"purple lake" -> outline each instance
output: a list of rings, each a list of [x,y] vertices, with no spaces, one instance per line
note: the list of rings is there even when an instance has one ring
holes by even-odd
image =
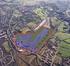
[[[33,41],[30,40],[32,36],[31,34],[20,35],[17,37],[16,44],[17,45],[22,48],[30,49],[30,50],[34,51],[38,43],[47,35],[48,31],[47,29],[43,29],[35,38]],[[19,37],[19,38],[18,39],[18,37]]]

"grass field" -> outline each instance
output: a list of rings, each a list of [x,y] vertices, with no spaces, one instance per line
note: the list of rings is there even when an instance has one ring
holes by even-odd
[[[70,55],[70,44],[66,44],[65,42],[61,42],[60,45],[59,51],[61,52],[63,57],[69,57]]]
[[[61,41],[61,43],[59,45],[60,48],[59,48],[59,52],[61,52],[63,57],[69,57],[70,56],[70,44],[69,43],[70,43],[70,34],[67,34],[67,33],[61,33],[61,32],[57,33],[57,35],[60,38],[60,40],[64,40],[64,39],[67,39],[65,40],[66,42],[63,41]],[[69,39],[68,39],[69,38]],[[66,43],[67,42],[67,43]]]

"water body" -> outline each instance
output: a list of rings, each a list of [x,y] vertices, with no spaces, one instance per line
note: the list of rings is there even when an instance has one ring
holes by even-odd
[[[43,29],[35,38],[33,41],[30,40],[32,36],[31,34],[21,35],[16,38],[20,37],[19,38],[19,39],[16,40],[16,44],[21,47],[24,48],[29,49],[33,51],[34,51],[38,43],[47,35],[48,31],[47,29]],[[21,40],[20,41],[20,39],[21,39]]]

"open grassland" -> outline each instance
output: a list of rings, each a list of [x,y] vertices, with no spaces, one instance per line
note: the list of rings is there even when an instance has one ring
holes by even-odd
[[[69,57],[70,55],[70,44],[66,44],[65,42],[61,42],[60,45],[59,51],[61,52],[63,57]]]
[[[60,47],[59,50],[62,54],[63,57],[67,57],[70,56],[70,34],[64,33],[59,32],[58,34],[57,32],[57,36],[58,36],[60,40],[65,40],[60,42],[62,43],[59,44]]]

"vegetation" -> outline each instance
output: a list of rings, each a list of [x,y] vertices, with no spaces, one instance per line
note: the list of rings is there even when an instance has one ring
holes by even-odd
[[[60,46],[59,51],[61,54],[62,52],[62,56],[65,57],[69,57],[70,55],[70,44],[66,44],[66,43],[62,41],[59,46]]]
[[[47,16],[46,11],[42,8],[35,8],[37,9],[33,10],[41,19],[45,19]]]
[[[64,22],[58,20],[57,22],[61,23],[60,24],[58,28],[58,30],[56,34],[54,35],[57,36],[59,38],[60,42],[59,47],[59,51],[62,55],[64,57],[69,57],[70,55],[70,34],[66,33],[64,33],[66,32],[62,29],[67,26],[64,25]]]

